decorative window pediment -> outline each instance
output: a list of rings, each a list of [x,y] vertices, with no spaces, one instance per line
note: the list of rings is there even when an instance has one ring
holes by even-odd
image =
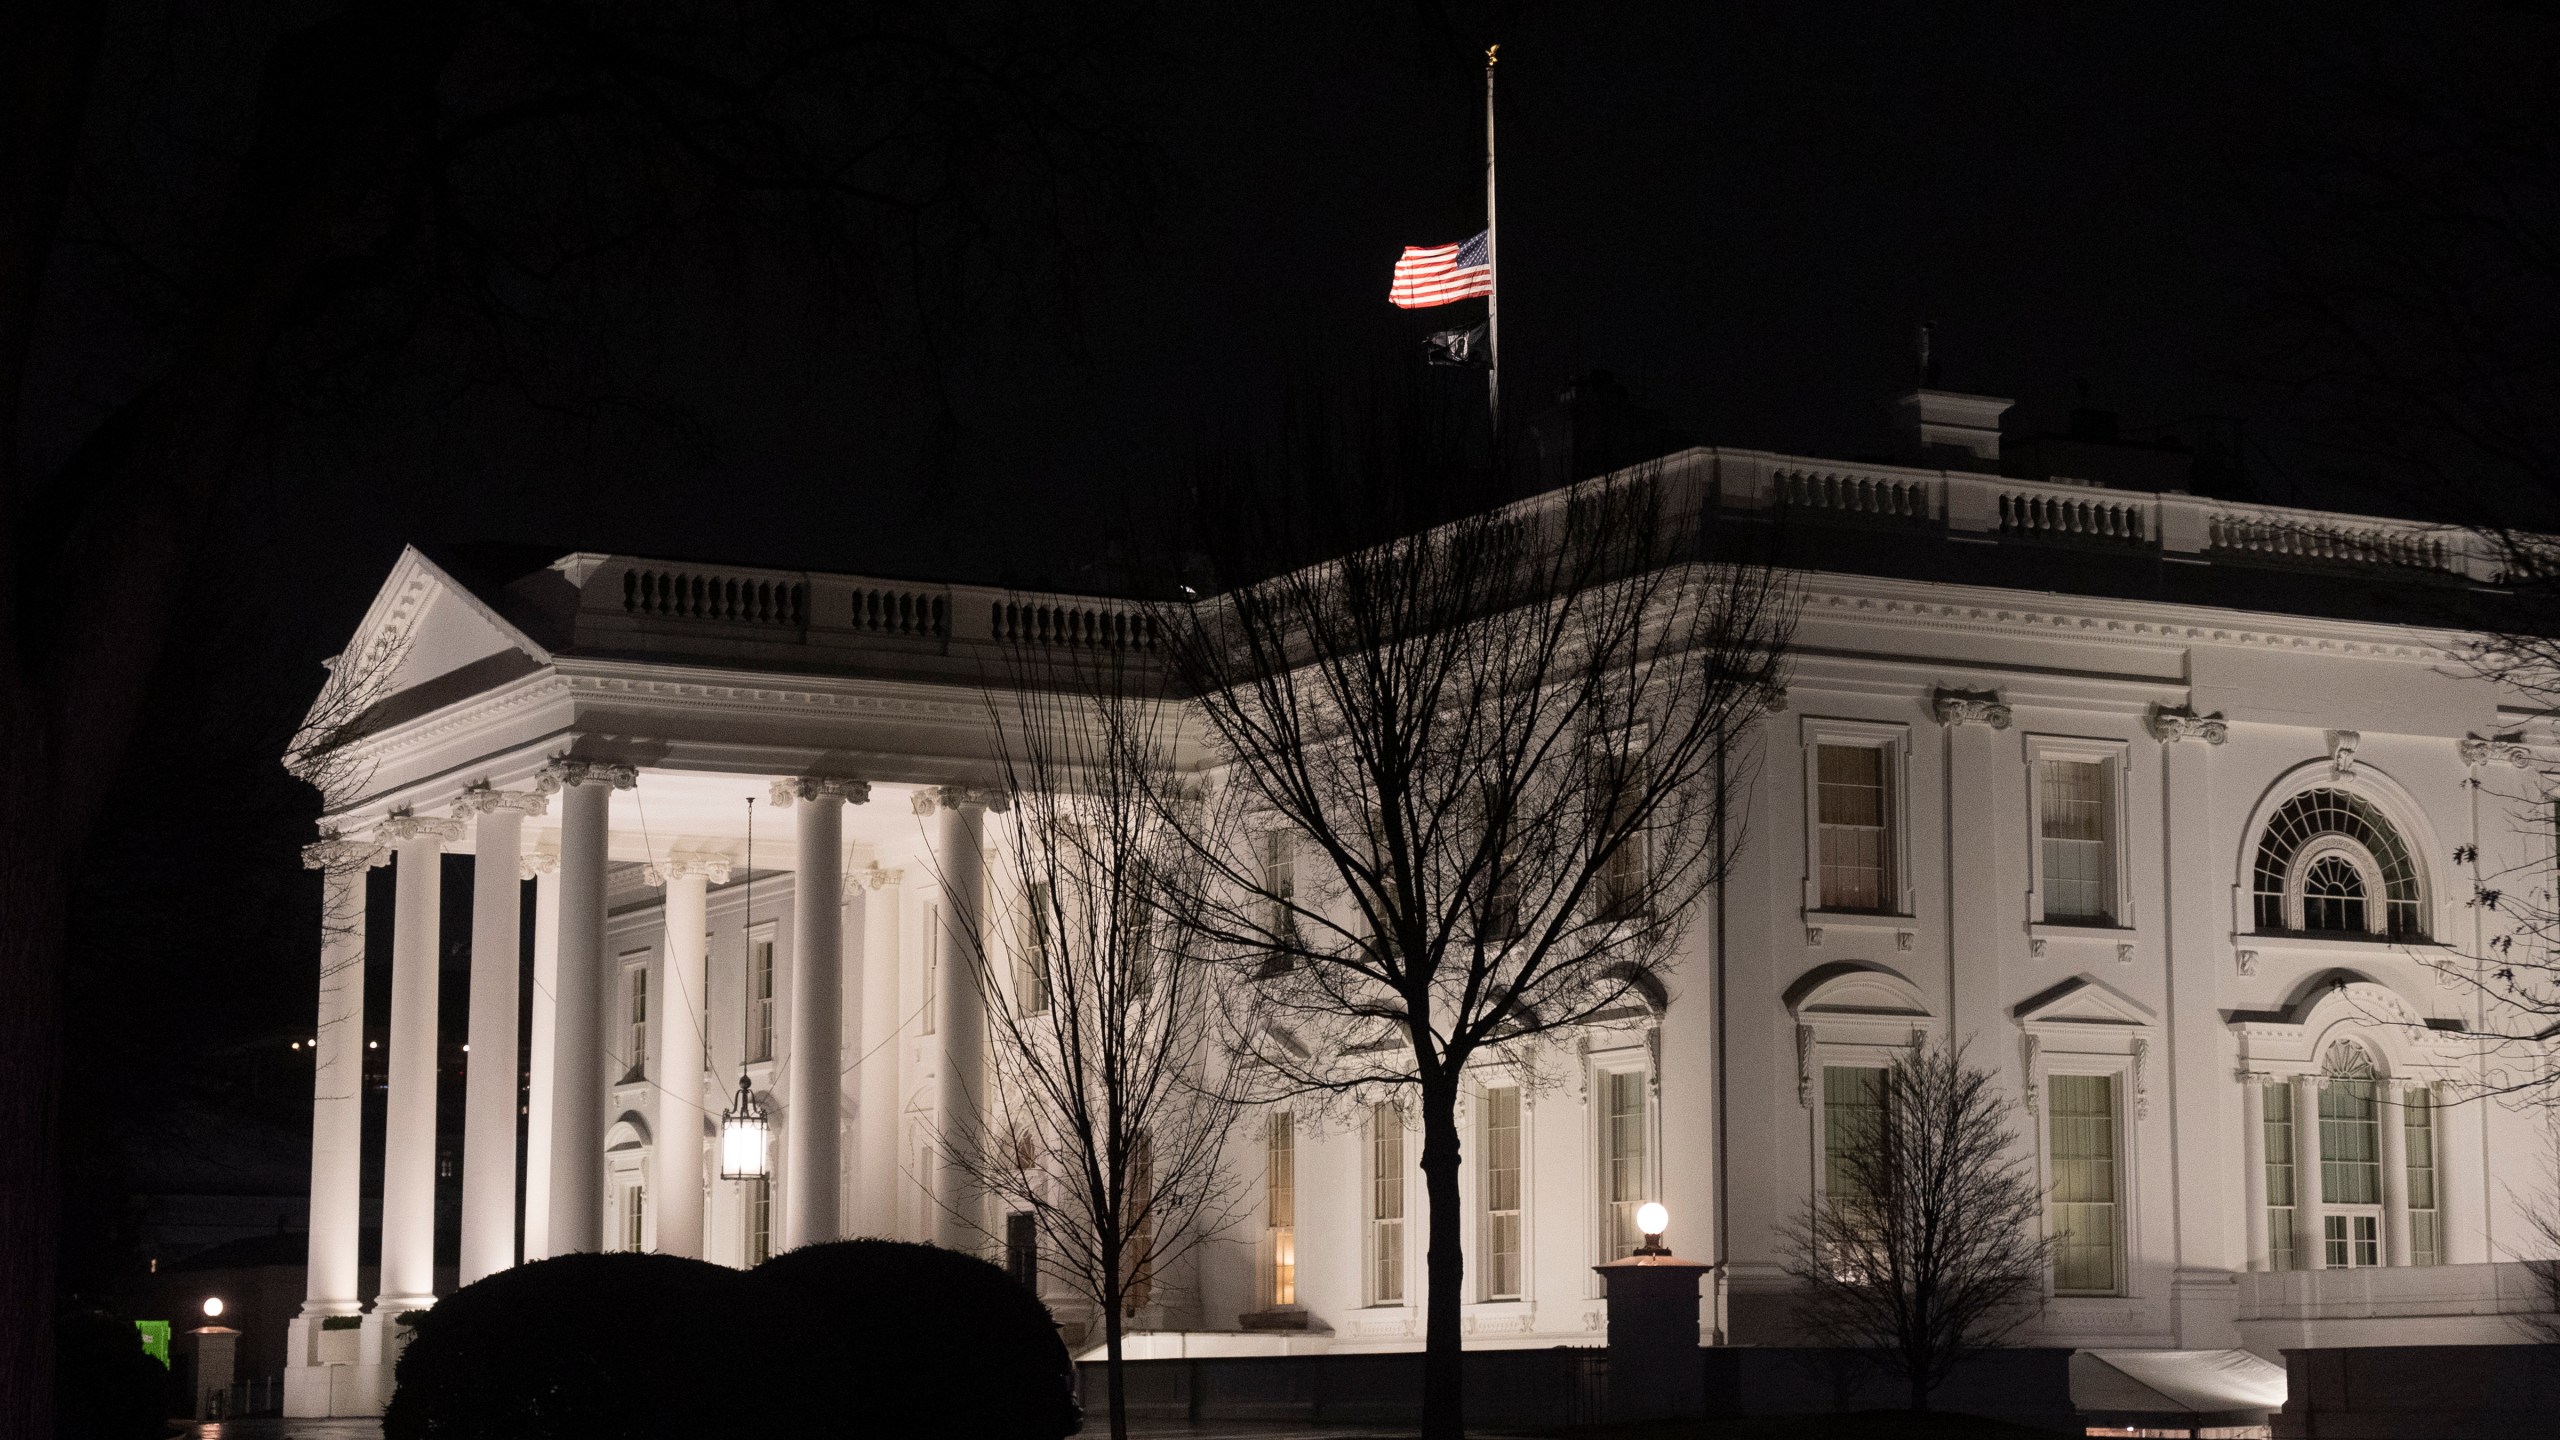
[[[1886,1066],[1896,1052],[1938,1034],[1941,1023],[1918,988],[1904,977],[1878,964],[1846,962],[1820,967],[1801,978],[1787,994],[1788,1009],[1796,1021],[1800,1102],[1813,1106],[1818,1076],[1825,1065]]]

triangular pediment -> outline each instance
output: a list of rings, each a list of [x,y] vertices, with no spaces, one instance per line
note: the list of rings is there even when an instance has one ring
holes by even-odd
[[[308,724],[367,731],[471,694],[549,662],[549,651],[414,547],[406,547],[345,648],[330,664],[331,673],[308,717]]]
[[[2091,977],[2082,976],[2068,980],[2021,1004],[2013,1014],[2022,1025],[2150,1026],[2156,1023],[2156,1015],[2147,1007],[2122,992]]]

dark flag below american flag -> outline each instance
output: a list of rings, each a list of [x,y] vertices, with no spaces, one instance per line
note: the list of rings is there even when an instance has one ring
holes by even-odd
[[[1395,267],[1390,295],[1391,303],[1401,308],[1427,308],[1492,293],[1493,279],[1488,232],[1482,232],[1462,244],[1431,247],[1407,247]]]
[[[1427,363],[1436,366],[1471,368],[1486,368],[1489,362],[1486,343],[1488,334],[1488,325],[1481,322],[1471,327],[1436,332],[1427,338],[1424,346]]]

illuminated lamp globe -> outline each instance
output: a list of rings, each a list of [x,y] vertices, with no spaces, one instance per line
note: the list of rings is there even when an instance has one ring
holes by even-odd
[[[1644,1236],[1644,1244],[1638,1253],[1649,1254],[1668,1254],[1660,1239],[1667,1228],[1667,1209],[1658,1202],[1647,1202],[1638,1207],[1635,1218],[1637,1226]]]
[[[767,1114],[753,1096],[750,1081],[742,1074],[735,1101],[722,1118],[720,1128],[721,1176],[731,1180],[767,1179],[770,1174],[770,1129]]]
[[[224,1302],[219,1296],[206,1298],[202,1305],[202,1310],[207,1319],[217,1319],[223,1315],[226,1307]]]

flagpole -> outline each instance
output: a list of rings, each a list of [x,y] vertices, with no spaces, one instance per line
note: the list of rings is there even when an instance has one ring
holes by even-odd
[[[1495,67],[1499,44],[1487,47],[1485,73],[1486,193],[1488,289],[1487,352],[1489,414],[1494,441],[1500,442],[1500,398],[1498,358],[1498,232],[1496,219],[1495,119],[1494,106]]]

